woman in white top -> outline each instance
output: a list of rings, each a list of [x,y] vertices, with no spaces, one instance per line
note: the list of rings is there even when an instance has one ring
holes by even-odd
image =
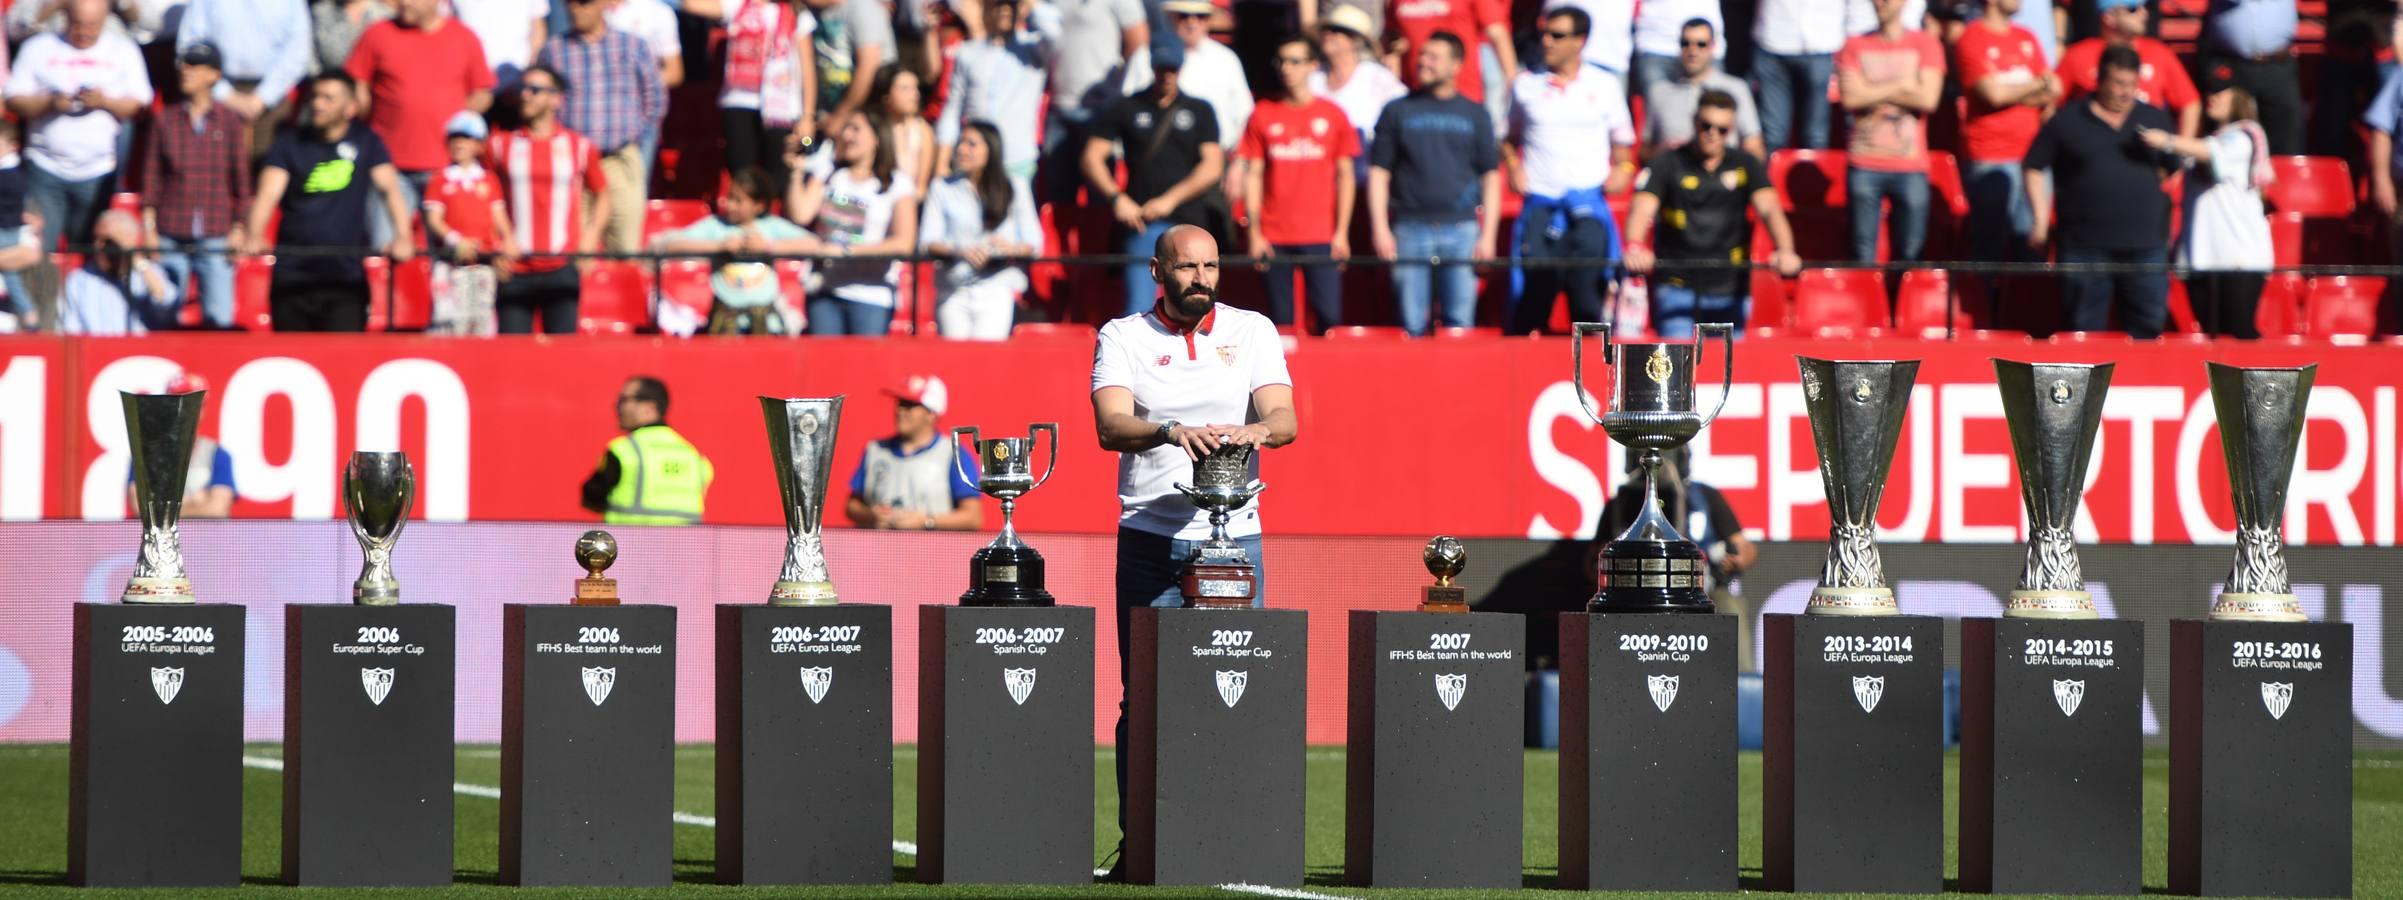
[[[953,260],[941,270],[936,318],[941,335],[947,339],[1001,340],[1009,337],[1018,297],[1029,287],[1025,269],[1007,258],[1035,256],[1041,241],[1040,227],[1030,192],[1008,175],[1000,157],[1001,138],[996,125],[979,119],[964,125],[952,153],[952,173],[933,184],[926,201],[921,238],[923,252]]]
[[[924,117],[922,81],[914,71],[904,66],[883,66],[871,88],[872,102],[880,104],[886,119],[891,125],[897,171],[922,195],[926,192],[934,172],[936,152],[933,127]]]
[[[2257,107],[2252,95],[2240,87],[2225,85],[2207,96],[2206,115],[2221,126],[2207,138],[2187,138],[2150,128],[2141,137],[2150,146],[2186,157],[2188,168],[2183,207],[2186,213],[2177,259],[2193,270],[2187,281],[2189,302],[2203,333],[2257,340],[2256,311],[2266,274],[2275,262],[2261,192],[2274,179],[2266,139],[2255,118]]]
[[[830,164],[824,155],[797,169],[787,195],[790,218],[811,228],[822,243],[822,253],[836,258],[820,258],[808,282],[807,329],[811,335],[883,336],[888,333],[896,304],[896,291],[901,265],[898,261],[854,261],[840,257],[902,255],[916,248],[917,206],[914,186],[897,172],[890,126],[877,114],[861,110],[836,123]]]

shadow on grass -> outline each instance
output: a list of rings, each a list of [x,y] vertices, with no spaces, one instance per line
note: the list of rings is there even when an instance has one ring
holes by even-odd
[[[64,885],[68,883],[64,871],[39,871],[23,870],[21,871],[0,871],[0,884],[43,885]]]
[[[895,863],[894,868],[894,883],[899,884],[915,884],[917,880],[917,867],[913,864],[903,864]]]
[[[1305,886],[1336,887],[1349,886],[1345,868],[1339,864],[1306,867],[1304,882]]]
[[[462,870],[454,871],[454,882],[458,884],[465,884],[497,886],[499,883],[496,871]]]

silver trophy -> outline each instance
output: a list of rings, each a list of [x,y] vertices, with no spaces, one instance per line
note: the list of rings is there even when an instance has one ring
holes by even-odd
[[[1057,462],[1057,423],[1032,423],[1026,437],[981,439],[977,427],[955,428],[954,438],[962,448],[974,448],[981,463],[976,477],[971,479],[983,493],[1000,499],[1004,524],[998,537],[973,555],[969,588],[959,600],[963,606],[1054,606],[1054,599],[1045,588],[1043,555],[1021,541],[1014,529],[1014,506],[1018,498],[1041,486],[1050,476]],[[1038,434],[1049,438],[1049,459],[1040,479],[1033,474],[1030,457]],[[954,463],[963,479],[969,479],[955,452]]]
[[[1811,425],[1830,516],[1829,546],[1819,586],[1813,592],[1805,612],[1818,615],[1883,616],[1899,614],[1898,604],[1885,578],[1874,535],[1877,510],[1915,380],[1919,361],[1833,361],[1797,356],[1806,408]]]
[[[123,602],[141,604],[191,604],[196,602],[181,557],[178,526],[205,391],[180,394],[139,394],[120,392],[128,446],[132,457],[134,504],[142,526],[142,546],[132,575],[121,597]]]
[[[2209,616],[2213,620],[2299,622],[2307,620],[2290,586],[2282,551],[2282,529],[2286,492],[2305,421],[2308,396],[2316,375],[2316,365],[2293,368],[2244,368],[2213,362],[2207,368],[2235,512],[2237,552],[2230,575]]]
[[[2006,605],[2006,618],[2093,619],[2100,617],[2085,586],[2072,531],[2114,366],[2110,365],[2032,363],[1995,359],[1993,363],[2015,454],[2029,531],[2024,569]]]
[[[1256,594],[1255,568],[1240,544],[1229,538],[1225,527],[1232,513],[1250,503],[1267,486],[1250,475],[1257,449],[1247,444],[1221,444],[1216,451],[1193,460],[1193,485],[1175,484],[1176,489],[1209,515],[1212,535],[1197,548],[1183,575],[1182,590],[1188,607],[1219,608],[1248,608]]]
[[[771,594],[770,604],[794,606],[834,605],[839,601],[828,573],[820,535],[822,516],[829,486],[843,397],[804,399],[783,399],[761,396],[760,400],[781,497],[788,542],[779,578]]]
[[[398,604],[400,586],[391,569],[391,553],[412,509],[415,490],[413,469],[404,452],[353,452],[344,472],[343,494],[353,535],[361,546],[364,560],[362,572],[354,584],[354,603],[378,607]]]
[[[1604,545],[1597,563],[1598,592],[1589,606],[1593,612],[1713,612],[1706,584],[1707,560],[1703,549],[1681,533],[1662,511],[1657,494],[1657,473],[1664,451],[1681,447],[1712,422],[1724,406],[1727,386],[1732,380],[1732,327],[1723,323],[1699,324],[1700,339],[1691,343],[1611,343],[1612,327],[1606,323],[1575,323],[1572,346],[1573,376],[1581,406],[1613,440],[1636,452],[1644,474],[1643,502],[1630,527]],[[1705,343],[1715,335],[1723,345],[1723,379],[1719,405],[1706,417],[1697,412],[1694,399],[1694,371]],[[1583,383],[1582,349],[1587,335],[1596,333],[1603,337],[1603,362],[1611,367],[1613,383],[1607,410],[1597,414]]]

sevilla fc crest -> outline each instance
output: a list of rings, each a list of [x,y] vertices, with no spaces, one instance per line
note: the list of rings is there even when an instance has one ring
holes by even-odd
[[[154,691],[163,704],[171,703],[179,693],[185,677],[185,670],[181,667],[153,667],[150,671]]]
[[[2057,704],[2065,716],[2073,716],[2081,704],[2086,688],[2084,680],[2057,679],[2052,682],[2054,695]]]
[[[361,676],[364,692],[373,705],[379,706],[387,697],[393,684],[396,672],[391,668],[362,668]]]
[[[1884,686],[1884,676],[1853,676],[1852,681],[1854,695],[1864,712],[1873,712],[1882,697]]]
[[[2282,719],[2283,714],[2287,711],[2293,698],[2294,686],[2290,683],[2263,682],[2261,686],[2262,698],[2266,709],[2274,719]]]
[[[1031,667],[1022,669],[1004,669],[1003,674],[1005,685],[1010,696],[1016,704],[1023,705],[1027,700],[1036,682],[1037,670]]]
[[[1466,674],[1438,674],[1434,676],[1436,688],[1439,698],[1448,711],[1456,709],[1465,693],[1466,682],[1467,678]]]
[[[582,667],[581,672],[582,682],[588,697],[595,706],[603,704],[612,691],[617,675],[615,667]]]
[[[1681,676],[1671,675],[1653,675],[1646,677],[1647,687],[1650,696],[1658,711],[1665,712],[1673,703],[1677,696]]]
[[[1236,706],[1248,685],[1248,671],[1230,671],[1222,670],[1214,672],[1218,694],[1227,707],[1232,708]]]
[[[830,688],[833,671],[832,667],[801,667],[799,670],[801,682],[807,696],[814,705],[822,702]]]

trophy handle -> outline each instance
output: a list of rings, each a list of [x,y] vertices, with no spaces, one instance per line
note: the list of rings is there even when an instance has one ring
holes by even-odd
[[[1733,335],[1731,323],[1698,323],[1697,330],[1699,335],[1696,345],[1696,361],[1699,362],[1699,353],[1712,336],[1720,338],[1723,349],[1723,374],[1721,395],[1710,415],[1703,420],[1703,427],[1707,428],[1723,410],[1732,386]]]
[[[952,434],[955,439],[955,451],[953,458],[955,471],[963,481],[973,485],[978,483],[978,478],[971,474],[965,469],[960,450],[966,448],[969,452],[981,454],[978,428],[973,425],[954,428]],[[966,443],[959,443],[959,437],[963,434],[967,435]]]
[[[1576,389],[1580,405],[1593,421],[1599,422],[1601,418],[1590,402],[1590,394],[1584,387],[1582,375],[1582,350],[1586,336],[1597,332],[1602,335],[1602,362],[1607,366],[1616,364],[1612,341],[1612,326],[1610,322],[1574,322],[1572,338],[1573,383]]]
[[[1028,491],[1041,487],[1051,476],[1056,467],[1057,457],[1057,443],[1058,427],[1056,423],[1035,423],[1029,426],[1028,440],[1031,447],[1037,434],[1041,434],[1047,438],[1049,454],[1044,472]]]

